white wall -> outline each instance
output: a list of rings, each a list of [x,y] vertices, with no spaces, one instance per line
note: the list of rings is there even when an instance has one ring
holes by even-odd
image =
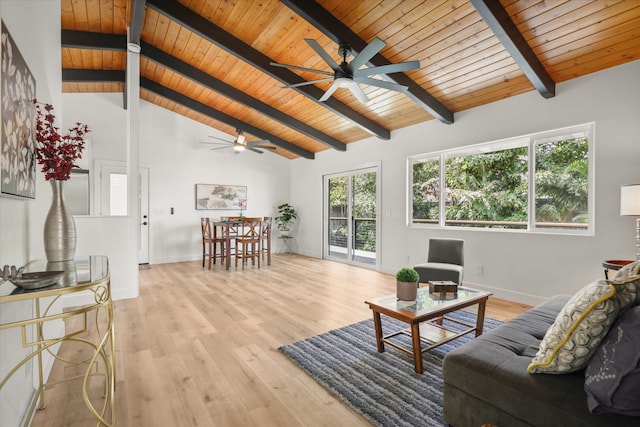
[[[634,259],[634,218],[619,216],[620,185],[640,182],[640,119],[640,60],[626,65],[559,84],[556,98],[547,100],[532,92],[456,114],[454,125],[444,125],[435,120],[393,132],[390,142],[373,138],[349,145],[346,153],[327,151],[318,154],[315,161],[300,159],[291,162],[291,203],[299,210],[297,241],[299,252],[311,256],[320,257],[322,253],[322,175],[352,168],[368,163],[381,161],[382,192],[381,221],[381,270],[391,273],[406,265],[412,265],[425,261],[427,240],[430,236],[451,236],[465,239],[465,282],[493,291],[496,295],[534,304],[557,293],[572,293],[592,280],[603,276],[601,264],[604,259]],[[406,226],[406,160],[408,156],[564,127],[591,121],[596,121],[595,162],[596,183],[595,236],[589,237],[546,235],[476,230],[458,230],[422,229]],[[484,274],[476,274],[477,266],[483,266]]]
[[[90,94],[72,94],[66,93],[61,96],[65,120],[60,129],[68,129],[76,122],[87,124],[89,128],[90,149],[83,154],[83,159],[90,169],[91,179],[96,179],[97,172],[94,166],[95,159],[127,162],[127,143],[126,124],[127,112],[123,107],[123,98],[121,93]],[[123,217],[75,216],[77,239],[76,255],[104,255],[109,256],[112,294],[115,299],[131,298],[138,296],[137,283],[137,248],[129,248],[122,243],[127,241],[130,229],[128,219]],[[67,298],[65,302],[69,305],[80,304],[83,300]]]
[[[223,134],[201,124],[149,103],[143,101],[141,105],[141,164],[150,166],[150,264],[200,259],[202,254],[199,218],[205,216],[216,218],[240,214],[238,210],[195,210],[195,187],[196,183],[239,185],[247,186],[247,208],[244,212],[244,216],[275,216],[277,205],[289,200],[289,161],[272,153],[259,154],[248,151],[235,155],[232,149],[211,151],[212,146],[199,143],[203,141],[211,141],[210,135],[233,141],[234,136]],[[173,206],[174,214],[170,213]]]
[[[39,100],[51,103],[55,106],[60,106],[61,71],[60,66],[60,1],[0,0],[0,15],[36,80],[36,95]],[[33,259],[41,257],[44,253],[42,246],[42,228],[50,200],[50,191],[43,175],[37,173],[36,200],[0,198],[0,263],[20,266]],[[29,362],[26,367],[17,372],[7,385],[0,391],[0,426],[17,426],[21,421],[26,407],[31,399],[35,379],[33,365]],[[4,377],[10,369],[28,353],[21,348],[21,337],[17,331],[0,331],[0,378]],[[31,317],[33,313],[33,305],[26,302],[3,304],[0,311],[0,322],[5,323]],[[52,359],[45,354],[45,364],[50,365]]]

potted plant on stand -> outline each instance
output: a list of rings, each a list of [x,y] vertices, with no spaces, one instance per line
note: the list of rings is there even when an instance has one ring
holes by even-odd
[[[397,297],[399,300],[412,301],[416,299],[417,295],[417,290],[419,278],[417,271],[412,268],[405,268],[400,269],[396,274],[397,286]]]
[[[281,236],[289,236],[290,230],[287,226],[294,221],[292,220],[297,218],[297,214],[294,208],[288,203],[284,203],[277,207],[278,211],[278,215],[274,219],[280,232]]]

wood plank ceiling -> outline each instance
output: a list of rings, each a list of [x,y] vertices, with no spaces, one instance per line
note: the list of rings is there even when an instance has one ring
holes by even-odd
[[[268,139],[278,148],[273,152],[289,159],[301,157],[313,158],[315,153],[328,149],[345,150],[348,144],[374,135],[388,140],[391,131],[437,118],[446,126],[455,126],[455,113],[536,89],[545,97],[563,96],[555,91],[555,84],[640,58],[640,0],[374,0],[284,0],[61,0],[63,92],[123,92],[127,41],[140,45],[141,98],[233,136],[238,126],[246,131],[247,140]],[[341,62],[337,41],[347,41],[357,53],[376,36],[387,44],[370,65],[419,60],[420,69],[387,75],[410,88],[407,94],[361,85],[371,102],[363,106],[348,90],[338,89],[327,102],[316,102],[331,85],[331,81],[294,89],[281,86],[325,76],[270,66],[269,61],[331,71],[303,39],[315,39],[337,62]]]

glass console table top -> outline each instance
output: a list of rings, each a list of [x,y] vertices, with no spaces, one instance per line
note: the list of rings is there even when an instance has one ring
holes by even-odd
[[[16,286],[9,281],[5,281],[0,284],[0,302],[16,301],[20,300],[33,298],[35,292],[40,296],[58,295],[70,292],[76,292],[81,290],[80,288],[91,285],[109,278],[109,270],[108,257],[104,256],[84,256],[76,257],[73,261],[55,262],[48,262],[45,260],[38,260],[30,262],[24,266],[24,272],[61,271],[65,272],[56,284],[46,287],[31,290],[27,290]]]

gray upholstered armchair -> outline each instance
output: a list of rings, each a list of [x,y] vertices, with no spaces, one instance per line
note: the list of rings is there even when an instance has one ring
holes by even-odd
[[[464,240],[460,239],[440,238],[429,238],[429,245],[427,262],[416,265],[414,268],[419,274],[421,283],[425,283],[429,281],[452,281],[460,285],[462,284],[464,265]]]

